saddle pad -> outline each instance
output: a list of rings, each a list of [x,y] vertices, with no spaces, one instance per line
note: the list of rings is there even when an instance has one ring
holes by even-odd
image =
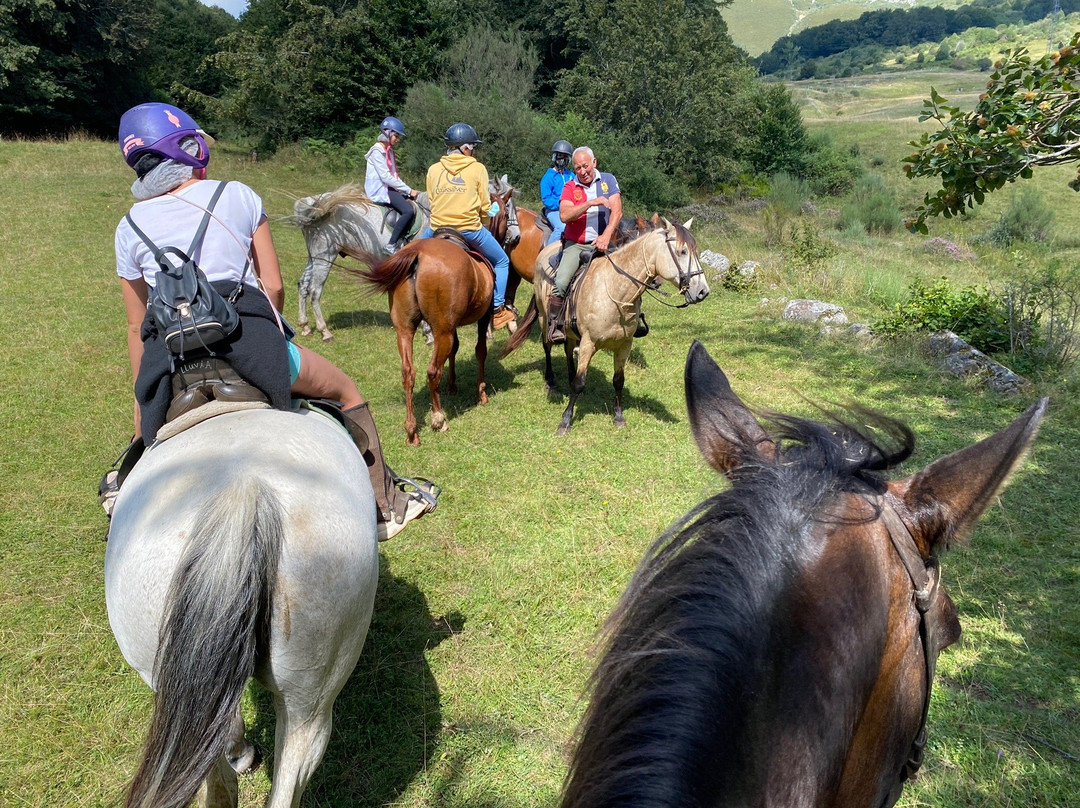
[[[156,436],[155,445],[175,436],[197,424],[210,418],[231,412],[256,409],[271,409],[270,405],[264,402],[230,402],[214,400],[193,409],[160,428]]]

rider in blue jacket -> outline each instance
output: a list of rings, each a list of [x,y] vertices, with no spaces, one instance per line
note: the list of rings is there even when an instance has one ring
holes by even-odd
[[[552,227],[552,234],[547,241],[545,246],[561,239],[565,225],[560,218],[559,207],[562,190],[566,181],[571,178],[570,159],[574,148],[567,140],[558,140],[552,146],[552,166],[545,173],[540,184],[540,189],[543,206],[543,214]]]

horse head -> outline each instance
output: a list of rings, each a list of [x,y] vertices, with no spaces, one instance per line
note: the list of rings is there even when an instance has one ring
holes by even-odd
[[[897,421],[859,408],[824,424],[778,414],[758,417],[743,403],[700,343],[694,342],[686,362],[685,389],[691,430],[707,463],[731,479],[732,487],[700,504],[649,549],[606,627],[605,651],[592,679],[594,693],[581,727],[562,806],[727,805],[892,806],[922,758],[931,685],[937,654],[960,636],[956,610],[938,577],[938,556],[952,542],[965,537],[1023,459],[1048,405],[1044,398],[1001,432],[934,462],[909,477],[890,481],[886,472],[912,454],[913,432]]]
[[[686,304],[699,303],[709,295],[710,289],[698,256],[698,246],[695,238],[690,231],[691,219],[682,225],[657,216],[653,220],[653,228],[645,235],[658,243],[652,256],[657,276],[669,281],[683,294]]]

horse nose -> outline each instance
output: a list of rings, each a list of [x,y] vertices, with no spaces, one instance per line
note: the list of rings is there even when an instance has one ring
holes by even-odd
[[[710,293],[710,288],[706,285],[704,285],[698,290],[696,298],[696,302],[699,302],[705,299]]]

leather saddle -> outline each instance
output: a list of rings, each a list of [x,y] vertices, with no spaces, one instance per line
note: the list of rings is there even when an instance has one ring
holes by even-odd
[[[195,409],[212,401],[231,402],[255,402],[270,403],[269,397],[259,389],[242,378],[222,357],[208,356],[179,363],[172,376],[172,400],[166,415],[166,424]]]
[[[413,210],[414,216],[413,221],[408,230],[404,235],[405,241],[410,241],[418,235],[423,225],[423,211],[415,200],[408,200]],[[400,216],[398,212],[392,208],[387,207],[383,216],[383,228],[388,231],[392,231]]]
[[[449,241],[464,249],[469,256],[478,261],[494,274],[494,269],[490,262],[480,253],[474,249],[456,229],[448,227],[439,227],[433,231],[432,238]]]

